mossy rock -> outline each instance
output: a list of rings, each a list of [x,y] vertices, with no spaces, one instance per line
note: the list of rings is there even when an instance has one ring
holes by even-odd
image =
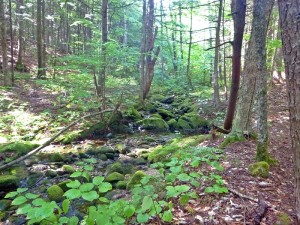
[[[0,201],[0,211],[6,211],[10,206],[12,201],[7,199],[3,199],[1,200]]]
[[[118,181],[116,184],[116,188],[121,189],[126,189],[128,182],[129,181]]]
[[[63,200],[64,198],[64,192],[62,188],[57,185],[53,185],[47,189],[47,192],[49,200],[59,202]]]
[[[262,162],[258,162],[256,163],[250,164],[248,169],[250,174],[253,176],[257,176],[261,177],[266,178],[269,176],[269,169],[270,167],[268,163],[264,161],[260,161]]]
[[[179,118],[178,123],[178,127],[182,129],[197,129],[210,126],[209,125],[209,122],[206,120],[202,118],[202,117],[195,113],[187,113],[185,114]]]
[[[275,225],[292,225],[293,223],[293,222],[288,214],[284,212],[280,212],[277,216],[277,221],[276,219]]]
[[[28,186],[32,186],[36,184],[37,180],[44,176],[41,172],[34,172],[36,173],[32,173],[28,176],[27,180],[27,184]]]
[[[26,154],[32,150],[38,147],[40,145],[30,142],[13,142],[15,143],[10,143],[0,144],[0,153],[2,153],[9,152],[14,153],[18,156],[21,156]]]
[[[5,220],[6,216],[7,218],[8,213],[4,211],[0,211],[0,222]]]
[[[109,146],[100,146],[102,147],[97,147],[96,150],[98,154],[104,154],[111,153],[115,153],[116,151],[115,149]]]
[[[45,176],[51,178],[57,177],[58,175],[58,173],[54,170],[50,169],[46,171]]]
[[[175,115],[171,112],[170,111],[165,109],[160,108],[158,109],[157,110],[158,114],[162,116],[163,119],[171,120],[170,119],[175,117]]]
[[[242,142],[246,141],[246,139],[243,135],[233,134],[234,135],[230,135],[226,137],[220,145],[219,148],[224,148],[234,143],[238,142]]]
[[[178,127],[178,121],[177,123],[176,119],[172,118],[174,119],[169,119],[171,120],[167,121],[167,125],[168,124],[170,129],[174,129]]]
[[[158,118],[162,119],[162,116],[160,114],[156,113],[154,114],[152,114],[151,117],[156,118]]]
[[[125,179],[124,175],[121,175],[123,174],[116,172],[114,172],[110,174],[105,178],[105,181],[109,182],[122,181]]]
[[[27,169],[23,168],[25,167],[19,166],[21,167],[17,167],[11,168],[10,173],[11,175],[15,175],[16,176],[20,179],[22,179],[28,177],[28,173]]]
[[[19,178],[17,176],[11,175],[0,175],[0,190],[4,190],[6,188],[13,188],[18,186],[19,184]]]
[[[158,118],[150,117],[145,119],[140,122],[142,124],[142,128],[148,130],[160,130],[160,131],[164,130],[168,130],[169,128],[168,124],[162,119]]]
[[[156,106],[153,104],[149,102],[145,102],[142,108],[143,110],[151,112],[151,113],[156,112]]]
[[[140,184],[141,179],[145,176],[146,176],[146,173],[142,171],[136,171],[131,178],[128,183],[126,187],[127,191],[128,190],[132,189],[135,185]]]
[[[70,174],[76,171],[72,166],[68,165],[63,165],[62,168],[63,171],[69,174]]]
[[[81,137],[83,138],[91,135],[100,134],[104,134],[106,131],[106,124],[103,122],[98,122],[98,123],[90,125],[89,125],[87,129],[81,133]]]
[[[116,172],[124,175],[129,174],[131,174],[133,171],[133,165],[129,164],[122,163],[118,162],[116,162],[111,164],[107,167],[106,174],[110,174],[114,172]]]
[[[68,180],[61,182],[57,184],[61,189],[65,192],[71,188],[67,187],[67,185],[70,181],[71,183],[71,180]]]
[[[64,157],[59,153],[51,153],[49,156],[49,161],[52,162],[64,162]]]
[[[180,149],[192,146],[196,146],[198,145],[209,137],[208,135],[196,135],[192,136],[184,137],[179,137],[172,140],[172,142],[163,146],[160,145],[154,148],[148,155],[148,161],[153,162],[168,161],[172,156],[174,154]]]
[[[150,97],[150,98],[152,101],[156,101],[160,102],[164,100],[165,98],[165,96],[161,94],[152,94]]]
[[[105,154],[100,154],[99,153],[98,158],[103,161],[107,161],[108,158],[107,157]]]
[[[128,109],[127,109],[124,114],[125,116],[126,117],[130,119],[132,119],[136,121],[143,119],[143,117],[139,111],[138,113],[138,110],[132,107]]]

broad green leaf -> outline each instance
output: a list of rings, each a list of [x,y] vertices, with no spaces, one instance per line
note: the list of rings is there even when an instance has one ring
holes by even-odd
[[[112,218],[114,223],[117,224],[123,224],[121,225],[125,224],[125,219],[121,217],[116,215],[117,216],[113,216]]]
[[[182,173],[178,175],[177,178],[181,181],[187,181],[191,178],[190,177],[189,175],[185,173]]]
[[[214,188],[212,187],[209,187],[205,188],[205,190],[206,193],[210,193],[214,192]]]
[[[100,197],[99,200],[100,201],[104,203],[109,203],[109,200],[108,199],[104,197]]]
[[[112,185],[111,184],[107,182],[103,182],[102,184],[98,186],[99,188],[99,192],[102,193],[106,193],[108,191],[112,189]]]
[[[93,184],[95,185],[99,185],[104,181],[104,177],[100,176],[97,176],[93,178]]]
[[[164,212],[162,217],[163,221],[170,222],[172,222],[172,212],[169,210]]]
[[[185,185],[177,185],[179,186],[175,186],[175,190],[181,193],[184,192],[188,191],[190,188],[189,186]]]
[[[191,184],[196,187],[200,187],[200,182],[199,182],[195,180],[191,181]]]
[[[80,177],[82,174],[82,172],[78,171],[75,172],[70,175],[70,177],[75,178],[76,177]]]
[[[81,177],[82,175],[85,179],[86,178],[87,181],[90,181],[91,178],[89,174],[90,173],[84,172],[83,171]]]
[[[38,198],[34,200],[33,199],[32,204],[35,206],[42,206],[47,203],[46,202],[46,201],[40,198]]]
[[[88,201],[92,201],[99,198],[99,196],[96,191],[89,191],[91,192],[86,192],[82,193],[82,197],[83,199]]]
[[[143,211],[145,212],[146,211],[149,209],[153,206],[153,202],[151,198],[152,197],[146,196],[143,198],[142,206],[141,206]]]
[[[94,184],[92,183],[86,183],[82,184],[79,188],[80,191],[82,192],[86,192],[90,191],[94,188]]]
[[[166,194],[167,198],[174,197],[178,195],[179,194],[175,189],[173,186],[167,186],[166,189],[167,189],[167,193]]]
[[[67,197],[67,198],[72,200],[73,199],[79,198],[81,195],[81,191],[77,189],[71,189],[64,193],[64,196]]]
[[[173,183],[176,179],[177,175],[172,173],[171,173],[167,175],[166,175],[165,179],[168,183],[169,182]]]
[[[72,216],[69,220],[68,225],[77,225],[79,223],[79,219],[75,216]]]
[[[28,201],[27,200],[24,196],[19,196],[13,200],[11,204],[14,205],[20,205]]]
[[[4,198],[12,198],[18,195],[20,193],[16,192],[10,192],[4,196],[6,197]]]
[[[84,170],[89,171],[93,171],[94,169],[95,168],[91,165],[85,165],[84,168]]]
[[[98,162],[97,161],[95,158],[88,158],[90,159],[85,159],[86,162],[94,164]]]
[[[24,196],[28,199],[37,199],[35,198],[39,197],[39,195],[30,193],[28,193]]]
[[[134,215],[135,211],[135,207],[133,205],[129,205],[125,207],[124,210],[124,215],[128,218],[129,218]]]
[[[199,178],[200,176],[200,174],[195,172],[191,172],[190,174],[189,172],[189,176],[193,177],[194,178]]]
[[[71,203],[69,199],[65,199],[62,203],[62,207],[63,211],[65,214],[68,213],[70,205],[70,203]]]
[[[170,170],[171,172],[177,174],[181,172],[182,172],[182,166],[173,166],[175,167],[171,167]]]
[[[187,204],[190,199],[190,196],[186,194],[184,195],[182,195],[179,200],[180,204],[184,206],[185,205]]]
[[[65,224],[69,222],[69,218],[67,217],[60,217],[59,220],[60,224]]]
[[[144,223],[148,222],[149,218],[149,215],[145,214],[138,214],[137,217],[137,222],[140,223]]]
[[[224,168],[218,163],[220,162],[214,161],[211,163],[211,166],[218,170],[219,171],[224,171]]]
[[[199,167],[200,161],[199,160],[195,160],[191,162],[190,165],[195,168]]]
[[[16,214],[26,214],[24,215],[28,214],[29,211],[33,209],[33,208],[30,204],[26,204],[22,206],[17,209]]]
[[[77,180],[73,180],[75,181],[71,181],[66,184],[67,187],[76,189],[77,188],[82,184]]]
[[[18,193],[22,193],[28,190],[28,188],[18,188],[17,191]]]

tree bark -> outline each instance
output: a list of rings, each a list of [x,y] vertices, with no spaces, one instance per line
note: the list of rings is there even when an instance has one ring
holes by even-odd
[[[193,41],[192,36],[193,38],[192,34],[193,30],[192,31],[193,25],[193,1],[192,4],[190,8],[190,22],[189,39],[188,51],[187,68],[187,78],[188,84],[191,89],[193,89],[192,78],[191,79],[190,68],[190,64],[192,45],[192,39]]]
[[[0,0],[0,21],[1,37],[1,41],[2,59],[2,65],[3,81],[3,85],[5,86],[10,85],[10,80],[8,74],[8,60],[7,51],[7,47],[6,36],[7,38],[6,28],[5,11],[4,4],[3,0]]]
[[[24,72],[25,68],[23,62],[24,47],[24,43],[23,30],[24,28],[23,23],[24,25],[23,18],[24,9],[23,11],[24,0],[18,0],[17,3],[17,13],[19,14],[18,19],[18,55],[16,65],[16,67],[19,71]]]
[[[219,0],[219,6],[217,22],[216,31],[215,46],[214,65],[213,84],[214,91],[213,100],[216,107],[218,108],[220,104],[219,87],[219,83],[218,79],[219,73],[222,71],[218,71],[219,61],[219,52],[220,38],[220,34],[221,20],[222,14],[223,0]]]
[[[241,61],[241,54],[243,38],[243,35],[245,23],[246,0],[233,0],[231,5],[232,9],[233,16],[234,22],[234,40],[233,45],[232,68],[232,80],[230,93],[228,106],[227,108],[227,112],[224,124],[224,128],[227,130],[231,130],[236,107],[239,85],[240,81]]]
[[[280,23],[282,30],[281,37],[282,35],[283,49],[287,86],[289,102],[290,126],[291,137],[292,143],[292,148],[294,153],[295,173],[295,185],[296,207],[296,213],[298,220],[298,225],[300,221],[300,134],[299,130],[300,124],[300,57],[300,47],[299,43],[300,37],[299,21],[300,9],[300,5],[298,0],[278,0],[279,9]]]
[[[256,29],[257,31],[257,38],[255,41],[257,45],[255,57],[255,60],[251,59],[255,62],[255,65],[257,77],[256,81],[257,91],[256,95],[257,103],[258,118],[257,122],[258,130],[258,135],[256,147],[256,160],[270,162],[269,150],[268,125],[267,119],[268,115],[267,98],[267,82],[268,74],[267,70],[266,41],[268,26],[273,5],[274,5],[274,0],[254,0],[253,15],[253,30]]]
[[[43,30],[43,17],[43,0],[37,0],[37,35],[37,51],[38,67],[37,78],[45,78],[46,76],[45,66],[44,59],[44,49]]]

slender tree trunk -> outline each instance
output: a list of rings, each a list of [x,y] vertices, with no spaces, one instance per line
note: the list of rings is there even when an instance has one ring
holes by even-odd
[[[224,124],[224,129],[231,130],[236,106],[237,99],[240,80],[241,60],[241,54],[243,38],[243,35],[245,23],[246,0],[232,0],[232,10],[234,22],[234,40],[233,45],[232,68],[232,79],[231,88],[227,110],[227,112]]]
[[[10,45],[11,61],[11,85],[14,86],[15,79],[14,74],[14,52],[13,35],[13,30],[12,13],[12,7],[11,0],[9,0],[9,14],[10,18],[9,16],[10,26]]]
[[[192,43],[193,39],[192,40],[193,24],[193,3],[192,1],[192,5],[190,9],[190,22],[189,39],[188,53],[187,66],[187,76],[188,84],[191,89],[193,89],[193,87],[191,75],[190,70],[190,64]]]
[[[0,0],[0,23],[1,35],[0,33],[1,41],[2,59],[2,63],[3,81],[3,85],[5,86],[10,85],[10,79],[8,75],[8,63],[7,50],[7,46],[6,37],[7,39],[6,28],[5,11],[4,4],[3,0]]]
[[[22,0],[18,0],[17,3],[17,13],[19,14],[18,19],[18,55],[16,64],[16,68],[20,71],[25,72],[25,67],[23,63],[24,46],[24,42],[23,31],[24,28],[23,23],[24,25],[23,18],[24,9],[23,11],[24,3],[24,1]]]
[[[216,107],[219,107],[220,103],[219,88],[219,83],[218,79],[219,73],[217,73],[221,71],[218,71],[219,61],[219,54],[220,36],[220,31],[222,14],[223,2],[223,0],[219,0],[219,6],[217,23],[216,30],[215,47],[214,66],[213,83],[214,91],[213,100]]]
[[[287,79],[287,87],[289,102],[290,126],[291,137],[292,143],[292,148],[294,153],[295,179],[296,213],[298,220],[298,225],[300,221],[300,135],[299,131],[300,123],[300,75],[300,49],[299,44],[300,36],[299,21],[300,9],[300,5],[298,0],[278,0],[279,8],[280,23],[282,30],[281,36],[282,36],[284,60],[285,64],[285,68]]]
[[[108,40],[108,0],[102,0],[102,24],[101,28],[102,32],[102,37],[101,56],[101,67],[98,81],[99,83],[98,84],[100,88],[100,93],[102,101],[103,111],[106,107],[105,98],[106,87],[105,83],[106,77],[106,44]]]
[[[42,20],[43,20],[42,16],[43,6],[43,0],[37,0],[37,51],[38,63],[38,67],[37,78],[45,78],[46,74],[45,70],[44,57],[44,48],[43,33],[42,29],[43,30],[42,26],[43,24]]]
[[[182,24],[182,4],[180,0],[179,3],[179,16],[180,32],[179,30],[180,46],[180,73],[182,77],[183,75],[182,76],[183,67],[183,61],[184,57],[183,50],[183,39]]]
[[[227,70],[226,63],[226,48],[224,45],[223,50],[223,65],[224,77],[223,75],[224,81],[225,97],[226,100],[228,100],[228,93],[227,89],[228,91],[227,80],[227,73],[226,68]],[[222,13],[222,23],[223,27],[222,34],[223,43],[225,43],[225,7],[226,3],[225,5],[225,0],[224,1]]]

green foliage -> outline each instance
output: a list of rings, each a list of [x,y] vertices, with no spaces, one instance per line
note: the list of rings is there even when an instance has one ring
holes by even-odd
[[[253,176],[259,176],[265,178],[267,178],[269,175],[269,167],[270,167],[268,163],[264,161],[259,162],[255,163],[254,163],[250,165],[249,166],[249,173]]]
[[[39,145],[28,141],[24,142],[23,141],[21,142],[17,142],[4,144],[0,144],[0,153],[2,153],[9,152],[14,153],[18,156],[21,156],[26,154],[30,151],[39,146]]]
[[[19,183],[19,179],[16,176],[12,175],[0,175],[0,188],[3,189],[10,187],[17,187]]]
[[[142,128],[144,129],[151,130],[160,130],[164,131],[169,129],[169,127],[168,125],[163,119],[155,117],[149,117],[151,118],[147,118],[140,121],[139,123],[142,124]]]
[[[143,177],[147,175],[142,171],[136,171],[131,178],[128,183],[126,189],[128,189],[128,190],[132,188],[136,185],[140,183]]]
[[[287,213],[283,212],[279,212],[279,214],[277,216],[277,220],[275,224],[276,225],[292,225],[293,223],[290,217]]]
[[[116,181],[120,181],[124,180],[124,175],[121,174],[117,172],[114,172],[110,174],[105,178],[105,181],[110,182]]]
[[[234,143],[238,142],[242,142],[246,141],[245,137],[243,135],[233,134],[234,135],[230,135],[226,137],[219,147],[222,148],[224,148]]]

